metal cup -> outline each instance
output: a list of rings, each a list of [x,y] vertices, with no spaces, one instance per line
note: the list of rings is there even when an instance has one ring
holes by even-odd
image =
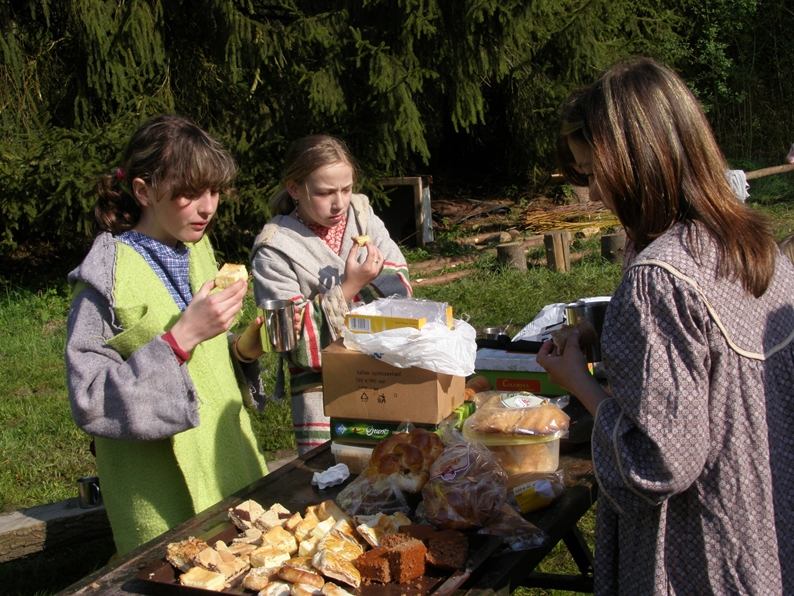
[[[566,306],[566,317],[568,324],[575,325],[580,318],[586,318],[593,324],[598,336],[598,343],[586,347],[584,351],[588,362],[593,363],[600,363],[602,359],[601,344],[601,337],[605,315],[608,306],[610,301],[610,297],[595,297],[581,299]]]
[[[77,480],[79,503],[80,508],[92,508],[101,505],[102,499],[99,483],[99,478],[96,476],[87,476]]]
[[[294,324],[294,303],[289,300],[267,300],[258,305],[265,319],[265,323],[262,327],[262,338],[263,346],[266,342],[271,346],[273,351],[280,352],[290,351],[295,348],[297,340]]]

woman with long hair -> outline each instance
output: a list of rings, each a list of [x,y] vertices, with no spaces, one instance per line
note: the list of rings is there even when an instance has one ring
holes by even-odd
[[[595,417],[592,446],[599,487],[594,570],[596,594],[794,594],[794,450],[790,449],[794,426],[794,267],[779,251],[765,219],[736,198],[725,175],[726,163],[697,100],[675,72],[649,59],[631,59],[612,66],[594,84],[573,94],[563,108],[558,157],[563,173],[572,184],[589,186],[591,199],[603,202],[620,220],[639,253],[626,270],[605,314],[601,345],[610,390],[606,392],[589,372],[575,333],[560,357],[549,341],[540,351],[537,358],[553,380],[577,396]]]

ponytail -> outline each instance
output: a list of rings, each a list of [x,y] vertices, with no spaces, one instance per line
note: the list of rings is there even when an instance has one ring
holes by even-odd
[[[295,203],[284,185],[281,185],[272,196],[269,202],[271,216],[280,215],[289,215],[295,208]]]
[[[114,175],[104,175],[99,178],[95,187],[95,191],[98,197],[93,210],[95,221],[100,229],[116,235],[120,234],[133,228],[139,221],[141,214],[141,209],[139,204],[129,191],[124,187],[123,170],[119,169]]]

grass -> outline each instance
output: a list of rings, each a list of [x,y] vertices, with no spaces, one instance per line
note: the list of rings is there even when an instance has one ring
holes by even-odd
[[[66,284],[43,284],[44,289],[35,291],[0,278],[0,512],[43,504],[76,496],[75,479],[96,472],[94,460],[88,451],[88,438],[74,426],[69,409],[63,356],[69,299]],[[512,317],[515,330],[529,322],[546,303],[570,301],[583,296],[610,294],[619,281],[621,267],[604,263],[600,258],[598,239],[578,242],[571,250],[586,253],[568,274],[554,274],[542,266],[531,266],[526,273],[501,268],[492,256],[479,259],[468,276],[447,285],[416,288],[416,297],[447,302],[453,306],[457,317],[467,317],[474,327],[502,324]],[[61,552],[40,554],[0,565],[0,583],[3,593],[44,596],[57,592],[105,564],[114,549],[110,540],[100,540]],[[781,176],[779,181],[754,181],[751,188],[752,206],[771,217],[777,239],[794,231],[794,176]],[[255,428],[265,451],[273,455],[279,450],[295,449],[288,398],[280,403],[270,402],[262,414],[253,415]],[[577,566],[561,544],[542,563],[540,571],[575,574]],[[447,251],[460,249],[442,237],[436,245],[408,252],[409,263],[438,255],[440,245]],[[278,358],[269,354],[260,359],[266,389],[272,392]],[[578,524],[592,548],[595,516],[592,509]],[[519,589],[514,596],[543,596],[569,594],[569,592]],[[249,321],[254,315],[254,305],[249,296],[241,321]],[[542,257],[543,248],[531,253],[529,257]]]

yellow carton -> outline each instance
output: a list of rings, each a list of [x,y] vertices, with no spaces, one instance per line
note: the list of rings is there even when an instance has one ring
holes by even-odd
[[[420,329],[429,321],[444,321],[449,328],[453,329],[453,311],[452,307],[444,303],[405,298],[397,300],[390,298],[379,300],[354,310],[346,314],[345,319],[346,326],[352,333],[375,333],[398,328],[406,328]]]

